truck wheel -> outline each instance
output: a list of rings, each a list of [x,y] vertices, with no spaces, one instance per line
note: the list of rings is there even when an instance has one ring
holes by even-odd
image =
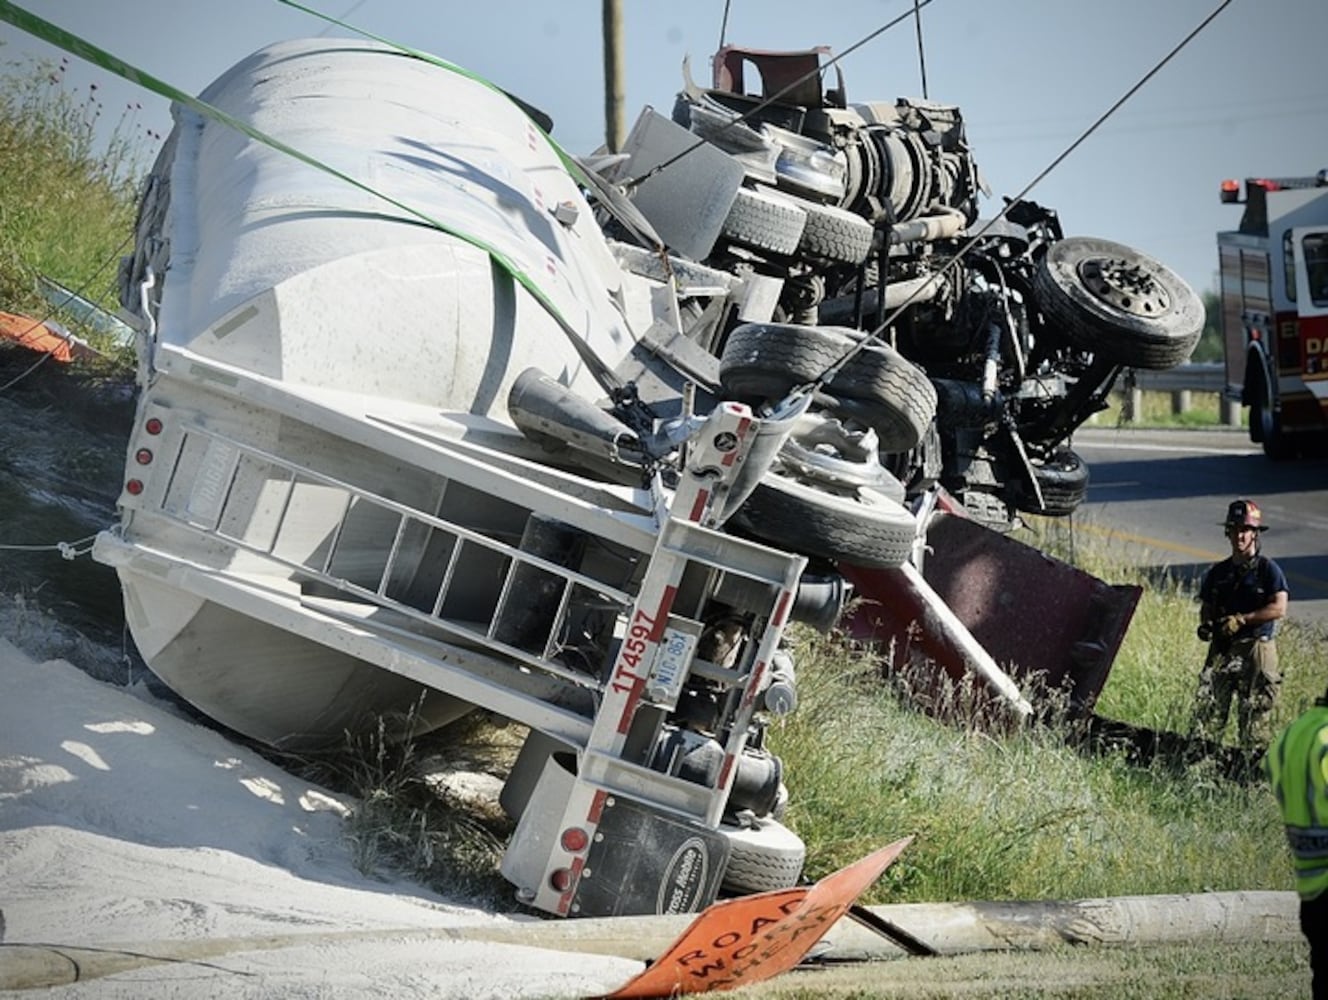
[[[1250,406],[1249,423],[1251,440],[1260,443],[1266,457],[1276,462],[1292,458],[1296,450],[1282,430],[1280,416],[1270,402],[1273,394],[1267,372],[1263,368],[1264,362],[1260,361],[1260,373]]]
[[[797,249],[803,233],[807,216],[803,208],[791,199],[777,192],[739,187],[735,200],[725,221],[721,227],[721,236],[734,243],[784,256],[791,256]]]
[[[1012,492],[1016,507],[1019,511],[1051,517],[1068,516],[1076,510],[1085,498],[1089,481],[1088,467],[1077,453],[1065,448],[1042,462],[1034,462],[1034,471],[1042,496],[1042,506],[1038,505],[1036,497],[1030,489],[1021,482]]]
[[[859,264],[866,260],[871,250],[875,231],[873,226],[861,216],[840,207],[808,202],[802,206],[808,215],[798,248],[799,255],[837,263]]]
[[[1157,260],[1127,246],[1096,238],[1070,237],[1053,244],[1039,264],[1033,283],[1038,306],[1072,343],[1121,365],[1145,369],[1168,369],[1187,360],[1202,332],[1206,314],[1201,299],[1185,281]]]
[[[758,827],[741,827],[722,823],[720,830],[730,844],[730,858],[721,885],[722,890],[736,894],[747,894],[789,888],[797,884],[804,866],[806,850],[802,839],[775,819],[761,819]]]
[[[738,401],[756,403],[784,397],[794,386],[815,381],[851,349],[855,342],[843,329],[789,324],[753,323],[736,327],[729,335],[720,358],[720,382],[725,391]],[[895,350],[883,344],[872,344],[857,354],[826,386],[828,394],[846,401],[845,415],[855,417],[876,430],[882,452],[889,454],[914,448],[936,414],[937,392],[924,372]]]
[[[916,531],[916,522],[908,508],[879,491],[862,487],[853,497],[822,491],[793,479],[777,475],[765,477],[731,519],[732,523],[755,536],[801,553],[870,568],[896,568],[910,557]]]

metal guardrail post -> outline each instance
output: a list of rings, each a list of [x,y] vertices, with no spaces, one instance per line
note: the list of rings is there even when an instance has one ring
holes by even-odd
[[[1157,371],[1127,369],[1119,384],[1119,390],[1123,393],[1122,420],[1129,423],[1141,412],[1142,391],[1171,392],[1173,413],[1183,413],[1192,405],[1194,393],[1218,395],[1221,422],[1226,426],[1239,427],[1242,419],[1240,402],[1226,397],[1226,376],[1224,363],[1218,362],[1181,364],[1169,370]]]
[[[1239,427],[1242,422],[1241,405],[1239,401],[1222,396],[1220,400],[1221,416],[1222,421],[1226,426]]]

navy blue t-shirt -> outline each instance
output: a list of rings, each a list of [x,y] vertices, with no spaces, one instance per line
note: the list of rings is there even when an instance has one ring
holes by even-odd
[[[1250,563],[1242,565],[1229,557],[1208,570],[1202,581],[1199,592],[1200,599],[1214,607],[1218,616],[1249,613],[1267,605],[1278,591],[1289,591],[1286,578],[1280,567],[1270,558],[1259,555]],[[1273,636],[1276,622],[1268,621],[1241,631],[1243,635],[1253,634],[1262,637]]]

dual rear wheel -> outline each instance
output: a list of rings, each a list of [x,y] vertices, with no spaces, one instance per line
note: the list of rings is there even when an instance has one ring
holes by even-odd
[[[726,396],[758,407],[782,399],[795,389],[826,379],[820,399],[836,416],[868,426],[876,433],[880,453],[904,452],[917,445],[935,417],[937,394],[926,373],[884,344],[861,345],[857,331],[786,324],[747,324],[732,330],[721,355],[720,380]],[[916,521],[892,489],[866,485],[833,489],[813,480],[790,475],[768,475],[734,516],[733,522],[748,533],[813,556],[869,567],[895,568],[908,559],[915,541]]]

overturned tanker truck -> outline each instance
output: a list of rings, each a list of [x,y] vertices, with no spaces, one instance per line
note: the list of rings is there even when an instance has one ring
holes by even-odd
[[[883,609],[916,607],[961,659],[989,657],[926,577],[922,553],[944,555],[954,523],[1008,525],[1019,511],[1067,514],[1083,496],[1085,470],[1064,442],[1101,399],[1121,365],[1167,366],[1185,357],[1203,321],[1195,296],[1159,263],[1106,241],[1062,239],[1053,212],[1018,203],[972,244],[979,182],[956,109],[932,104],[854,105],[819,84],[818,52],[773,56],[725,49],[709,90],[688,82],[670,119],[647,110],[623,153],[571,158],[550,141],[539,113],[462,70],[376,43],[324,39],[273,44],[233,67],[177,116],[141,199],[134,253],[121,266],[121,298],[138,325],[140,395],[117,524],[97,539],[95,558],[117,568],[133,640],[154,672],[198,709],[246,735],[284,748],[327,743],[379,716],[409,718],[416,731],[440,727],[479,707],[530,727],[501,801],[517,825],[500,867],[526,905],[557,915],[695,911],[719,895],[794,885],[805,846],[780,820],[787,800],[781,761],[766,746],[767,721],[796,708],[795,672],[781,641],[788,622],[834,627],[854,586]],[[1083,592],[1089,620],[1060,643],[1103,678],[1134,604]],[[765,72],[764,93],[743,93],[742,63]],[[879,639],[891,624],[878,616],[861,630]]]

